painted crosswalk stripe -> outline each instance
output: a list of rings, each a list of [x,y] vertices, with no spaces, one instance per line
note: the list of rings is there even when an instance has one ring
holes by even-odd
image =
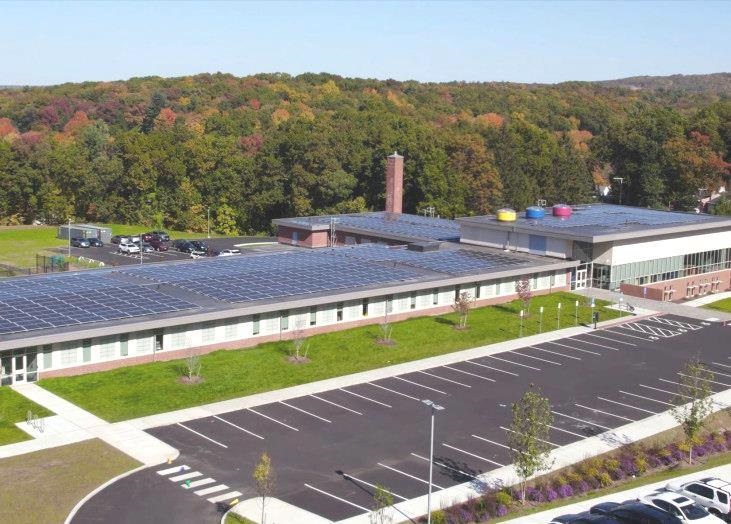
[[[504,465],[476,454],[461,449],[450,445],[445,443],[442,443],[443,446],[462,453],[484,461],[502,468]]]
[[[624,336],[645,341],[652,340],[648,337],[642,337],[634,335],[632,335],[628,333],[624,333],[620,331],[616,331],[608,328],[604,331]]]
[[[180,475],[175,476],[173,477],[169,477],[169,480],[175,482],[193,478],[202,476],[202,473],[195,471],[196,472],[191,472]]]
[[[174,473],[186,471],[190,469],[190,467],[186,465],[180,465],[182,466],[178,466],[158,471],[157,472],[158,475],[165,476]]]
[[[428,484],[428,481],[424,480],[420,478],[410,474],[402,471],[394,467],[386,465],[382,463],[378,462],[377,465],[390,470],[397,473],[420,482],[424,484]],[[440,490],[446,489],[432,482],[432,486]]]
[[[310,485],[304,482],[304,486],[310,489],[320,493],[324,495],[339,501],[364,511],[370,513],[370,510],[362,506],[356,504],[332,494]]]
[[[181,487],[188,489],[196,488],[197,487],[202,486],[216,482],[215,479],[209,477],[207,478],[206,478],[190,482],[189,484],[181,484]]]
[[[231,426],[257,438],[264,440],[264,437],[259,435],[240,426],[218,416],[214,415],[214,418]]]
[[[199,496],[203,496],[214,493],[229,489],[228,485],[220,484],[215,486],[196,491],[194,493]]]
[[[608,412],[595,408],[585,406],[581,404],[575,403],[576,406],[596,413],[599,413],[620,419],[629,422],[635,422],[636,420],[625,417]]]
[[[465,472],[453,467],[447,465],[436,460],[433,461],[434,465],[443,468],[453,471],[462,475],[476,480],[478,478],[471,474]],[[410,454],[415,457],[419,459],[424,461],[429,462],[429,459],[415,453],[411,452]]]
[[[342,405],[331,401],[313,394],[309,395],[313,398],[340,408],[347,411],[354,413],[358,415],[362,415],[364,414],[360,412]]]
[[[228,448],[228,446],[217,441],[205,435],[186,426],[181,423],[177,423],[177,425],[185,429],[190,432],[195,434],[215,444],[226,449]]]
[[[290,404],[283,401],[280,401],[279,403],[290,408],[300,412],[308,415],[312,417],[323,421],[327,423],[332,423],[331,421],[325,418],[308,411],[295,406]]]
[[[213,497],[206,499],[211,503],[215,503],[220,502],[226,500],[231,500],[240,496],[242,493],[238,491],[234,491],[221,495]]]

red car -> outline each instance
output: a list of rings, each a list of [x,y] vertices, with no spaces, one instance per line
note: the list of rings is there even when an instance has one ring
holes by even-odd
[[[151,246],[152,246],[155,251],[167,251],[168,247],[166,243],[159,239],[157,236],[154,236],[147,241]]]

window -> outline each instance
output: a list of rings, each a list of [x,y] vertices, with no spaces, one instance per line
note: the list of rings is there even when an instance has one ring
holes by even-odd
[[[238,319],[230,319],[225,326],[225,331],[224,336],[229,340],[237,338],[238,334]]]
[[[724,492],[718,491],[716,492],[718,499],[718,501],[722,503],[723,504],[727,504],[728,502],[728,497],[726,493]]]
[[[136,344],[136,349],[137,353],[145,353],[150,351],[150,340],[149,335],[144,335],[137,339]]]
[[[393,311],[393,295],[387,295],[386,299],[385,311],[387,315]]]
[[[85,339],[82,343],[83,362],[90,362],[91,360],[91,355],[92,343],[91,339]]]
[[[128,336],[127,334],[124,334],[120,335],[120,356],[128,356]]]
[[[362,316],[366,317],[368,316],[369,304],[369,300],[368,298],[364,298],[362,302]]]
[[[202,339],[202,343],[206,344],[207,343],[213,343],[215,340],[215,327],[213,323],[207,322],[202,325],[202,331],[201,335]]]
[[[690,492],[711,500],[713,500],[714,496],[714,491],[709,487],[698,484],[690,484],[686,489]]]
[[[163,350],[163,333],[160,331],[156,331],[154,337],[154,345],[155,351],[159,351]]]
[[[315,326],[317,322],[317,307],[312,306],[314,307],[310,307],[309,312],[309,325],[311,326]]]
[[[344,303],[340,302],[336,304],[336,321],[340,322],[341,321],[343,320],[343,304]]]
[[[299,241],[299,233],[298,231],[294,231],[292,232],[291,243],[294,245],[298,245]]]
[[[434,305],[438,305],[439,301],[439,290],[437,289],[433,289],[432,294],[432,304]]]
[[[416,292],[411,292],[410,297],[410,309],[412,309],[412,310],[416,308],[416,296],[417,296]]]
[[[52,347],[49,343],[49,345],[44,345],[42,349],[43,357],[43,369],[50,369],[52,366]]]
[[[475,288],[475,298],[477,299],[481,298],[481,286],[479,282],[478,282],[474,284]]]
[[[69,365],[77,363],[78,348],[74,346],[68,346],[60,351],[60,359],[62,365]]]
[[[180,330],[173,333],[171,337],[172,341],[171,342],[174,349],[182,348],[185,346],[186,338],[186,331]]]
[[[99,359],[111,359],[115,357],[116,342],[114,338],[109,337],[100,340],[99,345]]]
[[[289,311],[283,311],[281,312],[280,313],[280,328],[283,332],[289,329]]]
[[[546,249],[547,241],[545,236],[535,235],[529,235],[529,251],[535,253],[546,254]]]
[[[252,316],[252,331],[253,335],[258,335],[260,332],[260,314],[256,314]]]
[[[455,287],[454,296],[454,300],[456,303],[459,299],[461,291],[461,287],[460,285],[456,285]]]

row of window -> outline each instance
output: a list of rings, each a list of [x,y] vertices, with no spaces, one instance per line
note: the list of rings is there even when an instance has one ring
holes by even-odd
[[[631,263],[613,266],[611,270],[611,281],[610,285],[613,290],[621,283],[641,285],[722,270],[731,268],[731,248],[720,249]]]

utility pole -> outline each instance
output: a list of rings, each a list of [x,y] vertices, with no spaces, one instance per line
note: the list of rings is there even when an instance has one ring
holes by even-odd
[[[429,476],[428,490],[427,507],[427,524],[431,524],[431,500],[433,481],[433,459],[435,415],[435,412],[445,409],[444,407],[433,402],[430,400],[426,399],[421,401],[431,408],[431,426],[430,433]]]
[[[542,333],[542,320],[544,309],[544,308],[542,305],[539,310],[540,315],[539,316],[539,333]]]
[[[557,305],[557,329],[560,329],[560,318],[561,314],[562,304],[560,301]]]
[[[210,238],[210,206],[208,206],[207,209],[207,238],[211,239]]]
[[[618,201],[619,205],[622,205],[622,194],[623,182],[624,178],[622,177],[614,177],[613,179],[614,181],[618,181],[620,184],[619,197]]]
[[[71,254],[71,224],[72,222],[70,218],[69,219],[68,224],[68,228],[67,232],[68,236],[68,257],[70,260]]]

